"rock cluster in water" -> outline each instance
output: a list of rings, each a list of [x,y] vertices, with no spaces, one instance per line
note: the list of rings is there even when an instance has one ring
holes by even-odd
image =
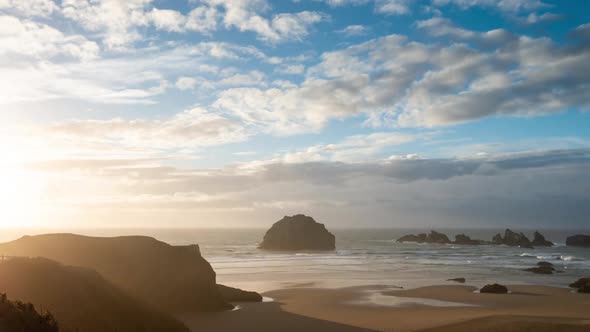
[[[590,235],[575,235],[567,238],[566,243],[567,246],[586,247],[590,247]]]
[[[300,214],[292,216],[286,216],[282,219],[274,224],[266,233],[261,244],[259,246],[260,249],[274,250],[335,250],[335,236],[327,230],[323,224],[317,222],[311,217]]]
[[[516,233],[509,229],[507,229],[502,237],[501,233],[494,236],[491,242],[477,239],[472,239],[468,236],[464,234],[459,234],[455,236],[455,240],[451,241],[446,234],[433,231],[429,234],[423,233],[415,235],[413,234],[403,236],[396,241],[401,242],[409,242],[424,243],[445,244],[470,245],[482,245],[486,244],[493,245],[499,245],[516,246],[526,248],[532,248],[534,245],[539,246],[553,246],[553,243],[545,239],[543,235],[538,232],[535,232],[533,241],[531,241],[522,233]]]

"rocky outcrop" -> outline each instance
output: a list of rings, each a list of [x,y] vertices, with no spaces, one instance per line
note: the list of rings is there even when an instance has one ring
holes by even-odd
[[[550,241],[546,240],[546,239],[542,234],[537,231],[535,231],[534,234],[534,238],[531,244],[536,247],[550,247],[554,246],[554,243]]]
[[[430,234],[426,234],[424,233],[416,235],[409,235],[403,236],[396,241],[398,242],[406,242],[427,243],[444,244],[448,244],[452,243],[447,235],[432,230]]]
[[[264,298],[258,293],[250,291],[245,291],[240,289],[222,285],[218,284],[218,288],[224,300],[228,302],[261,302]]]
[[[503,294],[509,293],[507,287],[499,284],[489,284],[480,289],[480,293]]]
[[[553,267],[555,266],[551,263],[546,261],[542,261],[537,263],[537,266],[542,267]]]
[[[28,236],[12,242],[0,244],[0,254],[14,256],[45,257],[67,265],[86,267],[96,271],[113,284],[132,295],[154,305],[163,310],[173,312],[226,310],[233,307],[223,299],[217,287],[215,273],[208,262],[201,256],[198,245],[172,246],[149,237],[133,236],[107,238],[91,237],[69,234],[49,234],[51,235]]]
[[[472,239],[468,236],[464,234],[460,234],[455,236],[455,241],[453,242],[454,244],[463,245],[480,245],[485,244],[485,241],[480,240]]]
[[[590,293],[590,277],[586,277],[588,278],[581,278],[575,282],[569,285],[569,286],[573,288],[577,288],[579,293]]]
[[[33,305],[34,304],[8,300],[6,294],[0,294],[0,331],[23,331],[46,332],[59,332],[59,326],[51,313],[39,313]]]
[[[427,234],[423,233],[417,235],[411,234],[403,236],[398,239],[397,238],[397,242],[406,242],[423,243],[427,242]]]
[[[580,288],[585,285],[589,283],[590,283],[590,277],[585,277],[587,278],[581,278],[575,282],[569,285],[569,287],[574,288]]]
[[[311,217],[299,214],[292,216],[286,216],[282,219],[274,224],[266,233],[261,244],[259,246],[260,249],[273,250],[335,250],[335,236],[327,230],[324,224],[318,223]]]
[[[494,235],[492,242],[495,244],[511,246],[517,247],[528,248],[533,248],[531,241],[522,233],[517,233],[507,228],[503,238],[501,234]]]
[[[528,268],[523,271],[531,272],[537,274],[554,274],[552,273],[556,271],[552,263],[544,261],[537,263],[537,266],[532,268]]]
[[[584,247],[590,247],[590,235],[575,235],[567,238],[566,243],[567,246]]]
[[[452,278],[454,279],[450,279],[446,280],[449,281],[461,283],[465,283],[466,281],[466,279],[464,278]]]
[[[66,266],[45,258],[10,258],[0,263],[0,292],[10,294],[11,298],[34,304],[35,307],[50,311],[62,330],[69,331],[99,332],[112,331],[141,332],[165,331],[174,332],[188,332],[187,328],[170,315],[160,312],[143,301],[134,298],[106,280],[94,270],[78,267]],[[42,331],[30,329],[4,330],[0,326],[0,331]]]

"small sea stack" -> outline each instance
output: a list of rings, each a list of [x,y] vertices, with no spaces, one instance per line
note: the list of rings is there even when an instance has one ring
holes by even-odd
[[[537,231],[535,231],[533,240],[532,241],[532,245],[536,247],[550,247],[554,246],[554,243],[550,241],[546,240],[546,239],[542,234]]]
[[[493,237],[492,242],[499,245],[505,245],[513,247],[529,248],[533,248],[532,242],[522,233],[516,233],[509,229],[506,229],[504,235],[498,234]]]
[[[273,224],[271,228],[267,231],[259,248],[269,250],[335,250],[335,236],[327,230],[324,224],[316,222],[313,218],[302,214],[291,216],[286,216],[277,222]]]

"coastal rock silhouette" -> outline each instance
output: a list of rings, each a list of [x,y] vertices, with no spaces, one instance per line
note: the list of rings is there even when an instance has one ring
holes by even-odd
[[[527,248],[533,248],[532,242],[522,233],[517,233],[507,228],[505,231],[504,237],[500,234],[495,235],[492,240],[493,243],[501,245],[501,244],[509,246]]]
[[[300,214],[292,216],[287,216],[272,225],[272,227],[266,233],[261,244],[259,246],[260,249],[274,250],[335,250],[335,236],[327,230],[324,224],[318,223],[311,217]]]
[[[45,257],[63,264],[90,268],[98,272],[108,281],[132,295],[166,311],[174,312],[183,311],[206,311],[227,310],[233,307],[222,298],[216,283],[216,275],[209,263],[203,258],[197,245],[181,246],[173,246],[149,237],[137,236],[130,236],[107,238],[82,236],[71,234],[50,234],[35,236],[27,236],[11,242],[0,244],[0,254],[14,256]]]
[[[480,289],[480,293],[503,294],[509,293],[507,287],[499,284],[489,284],[484,286],[484,287]]]
[[[460,235],[456,235],[455,238],[454,244],[463,245],[478,245],[485,244],[485,241],[480,240],[472,239],[468,236],[464,234],[458,234]]]
[[[13,257],[0,262],[0,292],[10,294],[11,298],[34,304],[35,307],[51,312],[62,331],[104,332],[109,331],[144,332],[158,331],[181,332],[188,332],[187,328],[173,317],[154,308],[148,304],[131,296],[105,279],[95,271],[91,269],[64,265],[45,258],[39,258]],[[3,330],[0,316],[0,331],[45,331],[32,329],[14,330]]]
[[[417,235],[412,234],[403,236],[398,239],[397,242],[408,242],[425,243],[448,244],[452,243],[447,235],[432,230],[429,234],[422,233]]]
[[[566,243],[567,246],[586,247],[590,247],[590,235],[575,235],[567,238]]]
[[[532,241],[532,245],[538,247],[550,247],[554,246],[554,243],[550,241],[546,240],[546,239],[542,234],[537,231],[536,230],[534,234],[534,238]]]
[[[259,293],[250,291],[245,291],[240,289],[222,285],[218,284],[218,288],[224,300],[228,302],[260,302],[264,299]]]

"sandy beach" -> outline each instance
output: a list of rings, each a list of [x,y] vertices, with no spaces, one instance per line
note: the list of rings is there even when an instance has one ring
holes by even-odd
[[[306,330],[329,331],[501,331],[590,331],[590,296],[574,293],[569,289],[543,286],[508,286],[511,292],[505,295],[479,294],[476,287],[459,285],[432,286],[406,290],[390,286],[369,286],[334,289],[314,288],[308,286],[304,288],[295,287],[265,292],[264,296],[272,298],[273,302],[239,304],[239,309],[230,312],[180,315],[180,319],[193,331],[302,331]]]

